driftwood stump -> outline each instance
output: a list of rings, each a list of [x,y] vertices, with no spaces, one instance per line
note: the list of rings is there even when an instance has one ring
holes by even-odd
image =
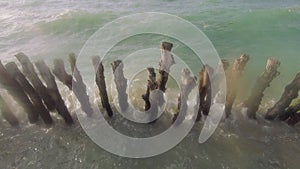
[[[196,121],[199,121],[201,118],[201,112],[202,114],[207,116],[209,113],[211,105],[212,97],[211,85],[211,81],[209,75],[210,74],[212,74],[214,70],[208,65],[204,65],[202,69],[199,73],[198,92],[199,90],[199,106],[198,113]]]
[[[53,111],[56,107],[56,103],[54,99],[52,98],[47,89],[43,84],[36,73],[33,65],[28,57],[23,53],[18,53],[18,54],[14,56],[18,59],[22,66],[22,71],[23,73],[31,83],[33,86],[35,90],[43,100],[46,106],[49,111]]]
[[[35,108],[45,123],[45,124],[49,125],[53,123],[53,121],[49,113],[49,112],[44,105],[42,101],[42,100],[38,94],[34,89],[31,84],[30,84],[14,62],[11,62],[5,65],[7,71],[10,75],[12,77],[18,82],[30,99]]]
[[[0,112],[2,112],[2,114],[5,120],[12,126],[19,126],[19,122],[17,118],[10,109],[8,105],[6,103],[2,96],[0,94]]]
[[[256,82],[253,88],[252,89],[251,94],[248,98],[244,103],[244,105],[247,109],[247,114],[249,118],[256,119],[256,113],[258,109],[262,99],[264,95],[263,93],[268,86],[269,88],[271,81],[275,78],[280,74],[277,70],[280,64],[280,62],[274,58],[269,58],[267,61],[266,67],[264,71],[256,81]]]
[[[280,99],[279,100],[272,108],[268,109],[268,110],[265,116],[265,119],[272,120],[273,120],[278,117],[280,117],[284,119],[283,117],[285,116],[286,110],[289,106],[291,104],[292,100],[298,97],[298,93],[300,89],[300,72],[299,72],[291,83],[285,87],[285,89]]]
[[[227,81],[227,91],[226,96],[225,111],[226,117],[230,117],[229,116],[231,113],[232,107],[236,97],[237,91],[239,87],[238,84],[240,83],[238,82],[243,72],[246,65],[250,58],[249,59],[249,55],[243,54],[240,58],[236,59],[233,65],[231,70],[228,74]]]
[[[128,96],[126,92],[127,86],[127,80],[124,75],[123,70],[124,65],[123,64],[121,60],[116,60],[111,64],[112,66],[113,71],[114,75],[114,81],[117,89],[118,95],[118,99],[120,107],[122,112],[126,111],[129,105],[128,102]]]
[[[180,87],[181,91],[179,96],[178,99],[178,105],[177,103],[178,112],[174,115],[173,119],[173,123],[175,122],[178,117],[176,124],[180,124],[184,120],[186,115],[187,115],[187,111],[188,107],[187,103],[188,97],[190,93],[196,85],[196,78],[192,76],[191,77],[191,72],[187,69],[183,69],[182,72]]]
[[[54,75],[53,76],[49,68],[44,61],[40,60],[35,63],[36,66],[39,71],[42,78],[47,86],[47,89],[56,103],[56,109],[58,113],[59,114],[61,115],[67,124],[73,124],[74,122],[61,96],[57,87],[57,86]]]
[[[25,93],[23,89],[17,81],[12,77],[10,75],[0,61],[0,83],[2,87],[8,91],[8,92],[17,102],[25,111],[27,113],[28,117],[30,123],[34,123],[38,121],[39,114],[38,112]]]
[[[171,50],[173,46],[173,44],[168,42],[162,42],[161,47],[161,59],[159,65],[159,72],[160,76],[158,80],[158,89],[164,92],[166,91],[166,84],[168,80],[168,76],[170,71],[171,66],[176,63],[171,53]]]
[[[90,103],[89,97],[87,94],[87,90],[86,86],[78,69],[76,65],[76,55],[73,53],[72,52],[69,56],[69,61],[74,78],[73,81],[73,88],[78,89],[73,91],[79,101],[81,105],[82,110],[88,115],[86,116],[90,116],[94,113]]]
[[[106,89],[106,86],[104,73],[104,69],[103,65],[98,56],[94,56],[92,60],[95,69],[96,77],[96,83],[98,87],[102,105],[106,110],[109,117],[111,117],[113,116],[113,112],[110,105]]]

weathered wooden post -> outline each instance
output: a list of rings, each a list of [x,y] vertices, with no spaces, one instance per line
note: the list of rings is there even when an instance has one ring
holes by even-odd
[[[31,83],[36,91],[37,91],[39,95],[43,100],[46,106],[49,111],[53,111],[56,107],[56,103],[54,99],[52,98],[47,89],[43,84],[36,73],[33,65],[28,57],[23,53],[18,53],[18,54],[14,56],[18,59],[22,66],[22,70],[24,74]]]
[[[287,121],[287,125],[288,124],[291,126],[293,126],[297,124],[300,120],[300,113],[292,113]]]
[[[163,102],[163,98],[162,91],[157,89],[158,88],[158,84],[156,80],[156,75],[155,70],[153,67],[149,67],[147,68],[148,74],[148,81],[147,88],[146,92],[142,97],[145,102],[145,111],[147,111],[147,113],[150,113],[152,117],[156,117],[158,113],[158,109],[162,102]],[[152,121],[149,123],[153,123],[156,122],[156,119]]]
[[[285,113],[285,111],[289,106],[291,104],[292,100],[298,97],[298,93],[300,89],[300,72],[298,72],[296,76],[292,82],[290,84],[286,86],[284,91],[280,99],[279,100],[272,108],[268,109],[268,110],[265,116],[265,119],[272,120],[273,120],[277,117],[283,117]]]
[[[2,96],[0,94],[0,112],[2,112],[2,114],[5,120],[12,126],[19,126],[19,122],[17,118],[10,109],[8,105],[6,103]]]
[[[292,106],[289,106],[282,115],[278,117],[280,120],[285,121],[292,115],[300,111],[300,103],[297,104]]]
[[[210,98],[216,102],[222,102],[223,98],[224,97],[226,93],[223,88],[223,82],[226,82],[226,71],[229,67],[229,61],[225,59],[221,59],[218,64],[218,66],[211,80],[211,86],[214,90],[210,91],[212,92],[212,97]]]
[[[115,60],[111,65],[113,70],[114,76],[114,81],[117,89],[118,95],[118,99],[121,110],[123,112],[127,109],[129,105],[128,102],[128,96],[126,92],[127,86],[127,80],[124,75],[123,70],[124,65],[123,64],[121,60]]]
[[[53,74],[57,77],[57,79],[67,86],[71,91],[72,89],[72,76],[67,73],[65,69],[64,61],[61,59],[55,59],[54,62],[54,69],[52,70]]]
[[[199,106],[198,113],[196,121],[199,121],[201,118],[201,113],[205,114],[203,115],[208,115],[210,110],[212,98],[211,84],[211,80],[210,79],[209,74],[212,74],[214,70],[208,65],[204,65],[200,72],[199,73],[198,87],[199,97]]]
[[[76,90],[73,90],[73,91],[81,105],[82,110],[88,115],[86,116],[91,116],[94,112],[91,106],[88,94],[87,93],[87,89],[85,84],[83,80],[79,70],[76,65],[76,55],[73,53],[72,52],[69,56],[69,61],[73,75],[75,79],[75,81],[73,78],[73,88]]]
[[[161,59],[159,65],[159,72],[160,76],[158,80],[158,89],[164,92],[166,91],[166,84],[168,80],[168,76],[170,71],[171,66],[176,63],[175,62],[175,61],[171,53],[171,52],[173,45],[172,43],[166,42],[162,42],[161,47]]]
[[[61,115],[67,124],[73,124],[74,122],[60,94],[56,83],[55,78],[52,74],[49,67],[48,67],[44,61],[40,60],[35,63],[36,66],[39,71],[42,78],[47,86],[47,89],[55,101],[56,103],[56,108],[57,112]]]
[[[109,117],[111,117],[113,116],[113,112],[110,105],[106,89],[106,86],[104,73],[104,69],[103,65],[98,56],[94,56],[92,60],[96,75],[96,83],[98,87],[102,105],[106,110]]]
[[[236,59],[233,65],[231,70],[228,74],[227,81],[226,101],[225,106],[225,111],[226,117],[230,117],[229,116],[231,113],[232,107],[236,97],[237,91],[239,87],[238,84],[239,84],[238,82],[243,72],[246,65],[250,58],[249,59],[249,55],[244,54],[239,57],[241,58]]]
[[[85,85],[83,81],[80,73],[77,67],[76,66],[76,57],[74,53],[69,54],[69,60],[71,67],[71,69],[75,79],[73,79],[72,75],[68,74],[65,69],[64,61],[61,59],[55,59],[54,62],[54,68],[52,71],[53,73],[58,79],[60,81],[64,84],[71,90],[72,90],[77,98],[81,105],[82,110],[89,116],[93,114],[93,110],[91,107],[87,93],[86,85]],[[75,90],[72,89],[75,88]]]
[[[156,116],[158,112],[158,107],[163,105],[164,101],[163,94],[166,90],[166,83],[167,83],[170,70],[171,66],[175,63],[174,59],[171,53],[171,50],[173,46],[173,44],[168,42],[162,42],[161,45],[161,59],[159,65],[159,73],[160,75],[158,80],[156,82],[156,76],[154,68],[147,68],[148,72],[149,72],[149,76],[146,94],[142,95],[142,97],[145,102],[145,110],[152,114],[154,115],[152,116]],[[158,89],[163,92],[162,93],[158,91],[155,90]]]
[[[251,94],[248,98],[244,103],[244,105],[247,109],[247,114],[249,118],[256,119],[256,113],[258,109],[262,99],[264,95],[263,93],[268,86],[269,88],[271,81],[275,78],[280,74],[277,70],[280,64],[280,62],[274,58],[270,57],[267,61],[266,67],[264,71],[256,81],[256,82],[253,88],[252,89]]]
[[[229,68],[230,64],[228,60],[224,59],[221,59],[221,65],[223,68],[225,72],[228,68]]]
[[[21,72],[17,66],[14,62],[11,62],[5,65],[7,71],[10,75],[12,77],[16,80],[23,89],[30,99],[36,110],[39,114],[45,123],[45,124],[49,125],[53,123],[53,121],[49,113],[49,112],[44,105],[42,101],[42,100],[38,94],[27,80],[23,74]]]
[[[173,119],[173,123],[175,122],[177,118],[179,118],[176,123],[176,124],[180,124],[184,120],[187,113],[188,106],[187,105],[188,96],[192,90],[196,85],[195,77],[191,76],[191,72],[187,69],[183,69],[182,72],[181,82],[180,85],[181,90],[180,94],[178,98],[178,105],[177,103],[178,112],[174,115]]]
[[[5,68],[0,61],[0,83],[2,87],[8,91],[8,92],[18,103],[25,111],[27,113],[28,117],[30,123],[34,123],[38,121],[39,114],[32,103],[31,103],[29,99],[22,88],[19,84],[15,79],[11,77]]]
[[[148,75],[148,81],[146,93],[143,95],[142,96],[142,97],[145,102],[145,111],[148,111],[149,110],[151,106],[149,96],[150,98],[150,91],[157,89],[158,85],[156,81],[156,76],[155,69],[151,67],[149,67],[148,69],[147,67]]]
[[[283,121],[286,121],[288,124],[293,126],[294,125],[300,121],[300,103],[297,104],[289,107],[288,107],[283,114],[279,116],[279,119]]]

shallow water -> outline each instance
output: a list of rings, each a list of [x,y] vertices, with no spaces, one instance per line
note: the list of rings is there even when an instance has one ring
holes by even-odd
[[[256,78],[263,70],[267,57],[274,56],[281,61],[280,71],[281,75],[273,81],[267,91],[258,115],[263,115],[268,108],[272,106],[282,93],[284,86],[290,82],[299,70],[300,60],[300,0],[267,0],[263,1],[223,0],[192,0],[182,1],[176,0],[150,1],[146,0],[138,1],[128,0],[98,1],[90,0],[84,1],[74,0],[70,1],[66,0],[14,0],[10,1],[2,0],[0,4],[0,58],[4,63],[16,59],[12,56],[21,51],[27,54],[32,60],[45,59],[50,66],[54,58],[61,58],[67,61],[67,55],[71,52],[79,53],[86,40],[99,28],[112,20],[122,16],[139,12],[164,12],[176,15],[190,21],[204,32],[214,45],[221,58],[232,60],[243,53],[250,53],[251,59],[247,65],[241,84],[244,89],[239,93],[238,104],[245,99],[254,83]],[[92,142],[84,132],[77,121],[73,127],[66,127],[61,119],[57,120],[55,126],[47,129],[38,125],[30,125],[24,120],[20,128],[11,128],[5,121],[1,120],[0,127],[0,168],[164,168],[168,169],[185,168],[299,168],[300,142],[299,125],[292,128],[283,123],[277,122],[268,123],[259,117],[258,122],[246,120],[239,110],[235,110],[233,117],[227,120],[223,120],[211,138],[204,144],[198,144],[198,139],[203,123],[197,124],[187,137],[175,148],[161,155],[147,159],[130,159],[118,157],[105,151]],[[160,42],[167,39],[175,43],[173,52],[185,60],[196,74],[201,67],[201,63],[185,56],[189,56],[193,53],[178,41],[161,36],[143,35],[126,40],[119,44],[109,53],[108,58],[105,62],[105,67],[110,70],[110,62],[117,58],[125,56],[141,48],[158,47]],[[130,135],[144,132],[148,126],[143,126],[138,129],[120,117],[115,117],[110,124]],[[60,87],[68,107],[76,118],[74,111],[78,109],[78,104],[65,87]],[[168,83],[171,104],[170,111],[174,112],[178,90],[178,86],[173,82]],[[139,97],[144,91],[145,86],[141,86],[132,90],[132,102],[138,106],[142,101]],[[162,131],[167,127],[170,121],[167,119],[153,126],[152,134]],[[21,109],[11,102],[19,118],[26,119]],[[140,76],[131,84],[138,86],[146,80],[146,76]],[[123,66],[128,72],[133,71],[137,63],[133,62]],[[107,81],[111,81],[112,72],[106,71]],[[112,100],[112,89],[108,89]],[[87,67],[92,63],[87,61]]]
[[[73,127],[67,127],[63,124],[58,123],[53,127],[49,129],[34,125],[30,126],[26,125],[19,128],[1,127],[1,152],[0,156],[1,160],[0,164],[1,168],[138,168],[241,168],[298,168],[299,163],[298,156],[300,152],[299,145],[299,127],[291,128],[282,123],[273,123],[269,124],[262,121],[258,123],[242,119],[233,120],[231,119],[221,123],[216,131],[208,141],[200,145],[198,142],[199,132],[202,127],[202,123],[196,125],[187,137],[177,146],[171,150],[163,154],[153,157],[145,159],[135,159],[123,158],[110,154],[91,141],[78,124],[78,121]],[[121,120],[116,124],[126,126],[128,124]],[[127,131],[133,133],[133,130]]]

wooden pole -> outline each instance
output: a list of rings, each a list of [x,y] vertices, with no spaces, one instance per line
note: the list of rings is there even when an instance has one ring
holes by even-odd
[[[75,79],[74,81],[73,79],[73,88],[77,90],[73,90],[73,91],[81,105],[82,110],[88,115],[86,116],[91,116],[94,112],[91,106],[88,94],[87,93],[87,89],[85,84],[83,80],[79,70],[76,65],[76,55],[73,53],[72,52],[69,56],[69,61],[73,75]]]
[[[230,64],[228,60],[224,59],[221,59],[221,65],[223,68],[225,72],[228,68],[229,68]]]
[[[173,44],[168,42],[162,42],[161,47],[161,59],[159,65],[159,72],[160,76],[158,82],[158,89],[164,92],[166,91],[166,84],[168,80],[168,76],[170,71],[171,66],[176,63],[171,53],[171,50],[173,46]]]
[[[124,65],[123,64],[121,60],[116,60],[111,64],[112,66],[113,71],[114,75],[114,81],[117,89],[118,95],[119,104],[122,112],[126,111],[129,105],[128,102],[128,96],[126,92],[127,86],[127,80],[124,75],[123,70]]]
[[[242,74],[246,65],[250,58],[249,59],[249,55],[244,54],[239,57],[241,58],[236,59],[231,70],[228,74],[227,81],[226,101],[225,106],[225,111],[226,117],[230,117],[229,116],[231,113],[232,107],[236,97],[239,81]]]
[[[146,93],[143,95],[142,96],[142,97],[145,102],[145,111],[148,111],[149,110],[151,106],[150,99],[149,100],[150,96],[150,91],[157,89],[158,85],[156,80],[156,76],[155,69],[153,67],[149,67],[148,69],[147,67],[148,75],[148,81]]]
[[[19,84],[15,79],[11,77],[5,68],[0,61],[0,82],[3,88],[7,90],[10,95],[14,98],[25,111],[27,113],[28,117],[30,123],[34,123],[38,121],[39,114],[27,96],[22,88]]]
[[[293,114],[294,114],[300,111],[300,103],[297,104],[293,106],[288,107],[285,111],[285,113],[284,113],[280,116],[279,117],[280,120],[285,121]]]
[[[223,92],[222,86],[223,88],[222,84],[223,80],[225,83],[226,79],[226,71],[229,67],[230,66],[229,61],[225,59],[221,59],[218,64],[218,66],[216,72],[212,78],[211,81],[211,87],[215,90],[212,90],[211,98],[216,102],[222,101],[219,99],[222,99],[226,92],[224,90]]]
[[[288,123],[286,124],[290,124],[288,125],[293,126],[297,124],[300,120],[300,113],[292,113],[289,118],[288,118],[286,122]]]
[[[188,109],[187,103],[188,97],[193,88],[196,86],[195,77],[191,76],[191,72],[187,69],[183,69],[182,74],[180,86],[181,90],[180,94],[178,98],[178,105],[177,103],[178,112],[174,115],[173,119],[173,123],[175,122],[177,118],[179,118],[176,124],[180,124],[184,120],[187,113],[187,107]]]
[[[62,59],[55,59],[54,61],[54,65],[53,74],[64,84],[71,90],[72,90],[80,103],[81,105],[82,110],[89,116],[93,115],[93,110],[91,107],[87,93],[86,85],[85,85],[83,81],[80,73],[76,66],[76,57],[74,53],[69,54],[69,60],[71,67],[71,69],[75,79],[73,79],[72,75],[70,75],[66,72],[64,62]],[[73,90],[74,86],[75,90]]]
[[[67,86],[71,91],[72,89],[72,76],[67,73],[65,69],[64,61],[61,59],[55,59],[54,62],[54,69],[52,70],[53,74],[57,77],[57,79]]]
[[[4,118],[11,126],[19,126],[19,122],[17,118],[10,109],[8,105],[6,103],[1,95],[0,96],[0,111],[1,111]]]
[[[284,117],[284,115],[286,112],[285,110],[288,108],[292,101],[294,99],[298,97],[298,92],[300,89],[300,72],[298,72],[296,76],[292,82],[288,85],[286,86],[284,91],[280,99],[279,100],[272,108],[268,109],[268,110],[265,116],[265,119],[269,120],[273,120],[278,117]]]
[[[94,56],[92,60],[95,69],[96,77],[96,83],[98,87],[100,96],[101,98],[102,105],[107,111],[108,116],[111,117],[113,116],[113,112],[110,105],[108,98],[107,92],[106,90],[106,86],[104,72],[104,68],[102,62],[100,62],[100,58],[98,56]]]
[[[48,67],[44,61],[40,60],[35,63],[36,66],[39,71],[42,78],[47,86],[47,89],[51,94],[53,98],[56,102],[56,109],[58,113],[62,116],[67,124],[73,124],[74,122],[60,94],[55,81],[55,77],[52,74],[49,67]]]
[[[156,80],[156,76],[155,69],[151,67],[150,66],[147,70],[149,75],[148,77],[148,81],[146,94],[142,95],[143,100],[145,101],[145,111],[147,111],[147,113],[151,114],[151,117],[151,119],[156,119],[154,120],[148,123],[155,123],[157,119],[155,118],[157,117],[158,111],[159,106],[161,106],[163,101],[163,93],[162,91],[157,89],[158,88],[158,84]],[[152,117],[156,117],[154,118],[152,118]]]
[[[196,121],[198,121],[201,119],[202,113],[207,116],[208,115],[210,110],[212,97],[211,86],[211,81],[209,75],[213,73],[213,68],[212,68],[208,65],[204,65],[200,72],[199,73],[199,80],[198,84],[199,98],[199,106],[198,113]]]
[[[70,64],[71,70],[73,74],[75,77],[75,79],[79,79],[78,80],[82,79],[82,78],[78,69],[76,65],[76,57],[75,53],[70,53],[69,56],[68,60]],[[74,74],[75,73],[77,74]]]
[[[262,99],[264,95],[263,93],[268,86],[269,88],[271,81],[275,78],[280,74],[277,70],[280,64],[280,62],[274,58],[270,57],[267,61],[266,67],[264,71],[256,81],[256,82],[253,88],[252,89],[251,94],[248,98],[244,103],[244,105],[247,109],[247,114],[249,118],[256,119],[256,113],[258,109]]]
[[[35,108],[45,123],[45,124],[49,125],[53,123],[53,121],[49,113],[49,112],[44,105],[42,101],[42,100],[38,94],[27,80],[23,74],[21,72],[17,66],[14,62],[11,62],[5,65],[7,71],[10,75],[12,77],[17,81],[24,91],[27,94]]]
[[[300,121],[300,115],[299,117],[300,113],[299,115],[300,109],[300,103],[297,104],[293,106],[288,107],[283,114],[279,116],[279,119],[283,121],[286,121],[288,124],[293,126],[294,125]]]
[[[14,56],[18,59],[22,66],[22,70],[24,75],[26,76],[33,86],[34,88],[42,99],[46,106],[49,111],[53,111],[56,107],[56,103],[54,99],[52,98],[47,89],[43,84],[36,73],[33,65],[28,57],[23,53],[18,53],[18,54]]]

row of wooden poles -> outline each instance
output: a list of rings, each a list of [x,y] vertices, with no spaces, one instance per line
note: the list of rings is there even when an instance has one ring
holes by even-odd
[[[72,91],[80,103],[82,111],[89,117],[94,113],[88,96],[86,86],[76,65],[76,58],[75,54],[69,54],[69,62],[72,74],[68,74],[65,68],[63,59],[54,59],[54,67],[52,71],[42,59],[33,64],[25,54],[21,53],[14,56],[20,62],[21,70],[15,62],[10,62],[4,65],[0,62],[0,84],[2,89],[6,90],[23,109],[27,113],[29,122],[36,123],[41,118],[46,125],[53,125],[53,120],[50,112],[56,111],[64,120],[68,124],[73,124],[74,120],[66,106],[57,86],[55,77]],[[157,79],[154,67],[148,67],[147,70],[149,75],[146,92],[142,97],[145,102],[144,110],[156,116],[158,109],[164,102],[163,93],[165,92],[171,66],[175,63],[171,51],[174,44],[167,42],[161,42],[161,48],[162,52],[159,67],[159,76]],[[278,119],[286,122],[290,125],[294,125],[300,121],[300,103],[291,106],[292,101],[298,97],[298,93],[300,89],[300,71],[291,83],[287,85],[281,97],[276,104],[265,112],[265,119],[270,120]],[[274,58],[269,58],[264,71],[257,79],[249,97],[243,103],[243,107],[247,108],[247,114],[249,118],[256,119],[256,113],[264,96],[264,91],[279,74],[277,69],[281,63]],[[239,85],[244,69],[250,58],[249,55],[244,54],[235,60],[231,67],[228,61],[222,60],[221,65],[225,72],[227,82],[227,86],[225,110],[226,117],[230,116],[234,102],[238,92]],[[198,99],[199,103],[197,121],[200,121],[202,115],[208,115],[214,95],[211,88],[212,83],[218,83],[208,75],[215,71],[208,65],[204,65],[199,73],[198,80]],[[178,112],[174,114],[173,122],[183,122],[187,109],[187,100],[190,93],[197,85],[194,78],[187,68],[182,71],[182,78],[180,84],[181,91],[178,100]],[[124,76],[123,69],[123,65],[120,60],[116,60],[111,64],[114,75],[114,80],[118,94],[119,106],[121,111],[125,111],[129,108],[127,89],[127,80]],[[96,75],[96,83],[98,87],[102,105],[109,117],[113,117],[113,112],[108,97],[104,73],[104,68],[99,56],[94,56],[92,60]],[[13,126],[19,126],[19,121],[11,110],[4,98],[0,94],[0,101],[2,116]],[[175,120],[180,117],[181,120]],[[154,92],[158,90],[162,92]]]

